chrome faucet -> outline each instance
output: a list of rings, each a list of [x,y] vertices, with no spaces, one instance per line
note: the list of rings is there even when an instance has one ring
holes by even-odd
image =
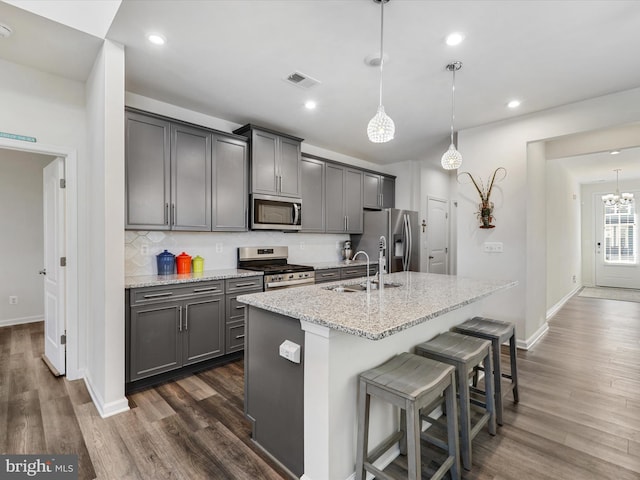
[[[366,265],[367,275],[366,286],[367,294],[370,295],[371,286],[370,285],[369,270],[369,266],[370,260],[368,254],[364,251],[360,250],[362,251],[355,252],[357,253],[353,256],[353,260],[355,260],[359,254],[363,254],[366,256],[367,266]]]

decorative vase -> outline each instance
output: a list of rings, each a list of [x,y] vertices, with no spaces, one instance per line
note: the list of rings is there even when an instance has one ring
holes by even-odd
[[[492,202],[487,201],[483,201],[479,206],[479,215],[481,222],[480,228],[493,228],[496,226],[492,224],[493,218],[492,214],[494,206]]]

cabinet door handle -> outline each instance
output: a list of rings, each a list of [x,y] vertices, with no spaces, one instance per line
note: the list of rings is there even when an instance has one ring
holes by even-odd
[[[238,310],[242,310],[246,308],[243,304],[242,306],[236,306],[235,309]]]
[[[185,331],[188,330],[188,305],[186,305],[185,308],[185,324],[184,329]]]
[[[217,288],[219,287],[210,287],[208,288],[202,288],[194,289],[193,292],[196,293],[211,292],[220,290]]]
[[[179,306],[179,331],[182,332],[182,306]]]
[[[167,203],[165,203],[165,210],[164,221],[165,225],[168,225],[169,223],[169,204]]]
[[[238,335],[234,338],[239,339],[243,339],[245,336],[245,334],[240,334],[242,335]]]
[[[257,286],[257,283],[253,282],[247,282],[243,283],[240,283],[236,284],[236,287],[242,287]]]
[[[172,204],[171,221],[171,225],[174,225],[176,221],[175,206],[175,204]]]
[[[349,228],[349,216],[346,216],[346,229],[348,232]]]
[[[144,295],[145,300],[146,299],[149,299],[165,297],[171,296],[174,293],[170,292],[164,292],[166,293],[150,294]]]

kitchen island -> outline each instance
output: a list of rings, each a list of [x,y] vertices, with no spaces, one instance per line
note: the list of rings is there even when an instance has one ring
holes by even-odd
[[[357,375],[403,351],[412,351],[414,346],[474,316],[483,314],[482,299],[517,285],[514,281],[484,280],[411,272],[385,275],[384,280],[396,286],[367,292],[358,288],[365,278],[313,286],[240,296],[237,300],[247,304],[245,358],[245,414],[253,423],[254,440],[295,474],[306,480],[347,480],[355,470]],[[375,445],[397,427],[397,414],[391,407],[372,399],[370,444]],[[290,340],[288,354],[294,361],[278,355],[283,340]],[[397,448],[391,455],[380,459],[380,463],[390,462],[398,452]],[[300,363],[295,362],[295,345],[300,346]],[[336,291],[335,286],[355,287]]]

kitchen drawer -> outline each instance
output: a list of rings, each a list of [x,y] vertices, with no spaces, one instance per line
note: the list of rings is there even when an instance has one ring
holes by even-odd
[[[241,292],[245,292],[249,290],[253,290],[262,291],[263,287],[263,276],[252,276],[250,277],[244,277],[229,279],[226,280],[226,293]]]
[[[244,348],[245,326],[244,319],[242,320],[226,324],[226,344],[225,353],[230,353],[243,350]]]
[[[340,280],[341,276],[340,268],[336,268],[332,269],[317,270],[315,273],[315,283],[320,283]]]
[[[226,321],[227,323],[240,320],[244,320],[244,316],[246,308],[246,305],[237,301],[237,296],[241,294],[258,293],[262,291],[263,290],[256,290],[243,292],[236,295],[226,295]]]
[[[349,266],[341,268],[341,278],[343,279],[363,277],[367,277],[367,269],[366,265],[359,265],[357,266]]]
[[[131,306],[142,304],[147,304],[153,302],[181,299],[190,296],[215,295],[224,293],[224,280],[215,280],[217,281],[195,282],[184,284],[176,284],[160,286],[136,288],[130,289],[130,302]]]

